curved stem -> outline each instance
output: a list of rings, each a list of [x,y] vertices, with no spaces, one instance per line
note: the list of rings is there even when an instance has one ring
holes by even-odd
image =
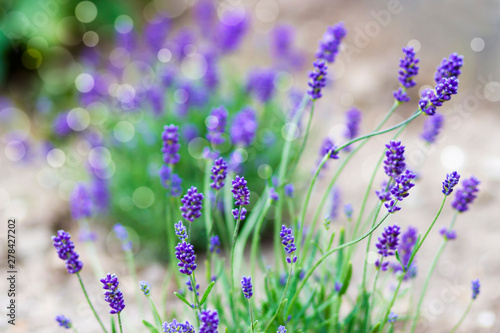
[[[101,320],[97,314],[94,308],[91,303],[85,288],[82,280],[79,273],[76,273],[77,276],[87,301],[94,315],[95,316],[104,332],[107,333],[107,331],[104,326]]]
[[[377,269],[373,285],[367,306],[365,320],[365,331],[368,331],[368,327],[371,319],[370,312],[371,303],[374,303],[374,298],[377,282],[382,268],[383,258],[385,257],[381,256],[379,269]],[[374,304],[372,304],[372,309],[374,306]]]
[[[389,216],[388,212],[374,227],[365,234],[357,239],[343,244],[336,247],[324,253],[324,254],[309,270],[306,274],[301,283],[297,288],[288,308],[287,315],[289,313],[299,294],[304,287],[306,283],[317,267],[326,259],[332,254],[341,249],[348,247],[357,243],[361,241],[367,237],[379,227],[385,220]]]
[[[285,287],[285,288],[277,309],[273,316],[267,325],[265,331],[263,332],[267,333],[279,312],[279,310],[280,310],[286,295],[288,289],[289,283],[292,277],[293,265],[294,264],[290,264],[290,268],[289,273]]]
[[[382,323],[379,331],[382,333],[386,323],[392,307],[399,292],[401,285],[403,281],[404,274],[399,277],[399,282],[396,289],[394,293],[394,295],[386,311],[382,320]]]
[[[467,315],[470,310],[470,309],[472,305],[473,301],[472,299],[469,303],[469,304],[463,315],[461,317],[459,321],[453,328],[450,332],[450,333],[454,333],[458,328],[461,324]]]

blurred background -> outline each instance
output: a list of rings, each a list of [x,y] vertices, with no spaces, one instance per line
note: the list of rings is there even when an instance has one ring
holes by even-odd
[[[436,272],[424,306],[421,332],[448,332],[467,306],[470,295],[470,280],[480,278],[483,291],[460,330],[464,332],[494,332],[500,330],[500,263],[498,189],[500,178],[500,119],[498,104],[500,100],[500,1],[368,1],[228,0],[80,1],[70,0],[1,0],[0,8],[0,217],[18,217],[19,303],[18,324],[14,330],[1,320],[0,330],[10,332],[55,332],[54,316],[64,311],[70,317],[80,319],[80,332],[95,331],[75,280],[68,277],[53,249],[50,238],[60,228],[71,231],[80,244],[94,239],[104,267],[118,274],[127,275],[119,243],[110,230],[117,221],[126,226],[133,242],[140,278],[161,286],[169,249],[164,246],[165,224],[157,221],[163,216],[164,192],[158,173],[161,166],[161,132],[164,124],[177,123],[182,134],[181,162],[176,170],[182,180],[183,194],[190,185],[202,186],[206,116],[214,106],[225,105],[232,117],[248,104],[259,111],[259,130],[255,141],[245,147],[219,146],[222,155],[231,153],[231,163],[251,180],[253,200],[270,183],[281,149],[280,132],[307,86],[307,77],[319,41],[327,27],[342,21],[348,32],[335,63],[330,67],[327,90],[317,105],[311,137],[297,173],[296,189],[306,188],[322,140],[327,136],[343,141],[344,112],[355,106],[362,111],[361,133],[369,132],[391,108],[402,47],[413,46],[421,60],[417,86],[410,93],[412,101],[402,106],[390,122],[396,124],[416,110],[419,92],[434,85],[434,68],[453,51],[465,56],[458,94],[438,111],[445,115],[445,125],[436,144],[428,145],[419,139],[424,119],[415,120],[401,139],[407,146],[407,160],[423,177],[395,222],[425,228],[431,220],[441,198],[440,183],[446,173],[457,169],[465,178],[473,174],[481,180],[479,197],[473,208],[457,221],[458,239],[449,245]],[[389,136],[379,136],[354,158],[339,184],[342,201],[358,207],[373,166]],[[95,211],[84,232],[70,212],[70,197],[80,183],[94,194]],[[436,228],[418,259],[424,273],[440,238]],[[271,78],[267,95],[249,88],[253,73]],[[104,306],[97,283],[88,283],[99,308]],[[124,295],[135,293],[124,278]],[[447,224],[452,214],[449,208],[441,219]],[[1,242],[5,245],[6,229],[0,229]],[[6,292],[0,293],[0,304],[7,302]],[[326,186],[319,184],[317,194],[322,194]],[[92,281],[92,274],[84,271],[83,276]],[[326,170],[323,176],[327,180],[332,170]],[[199,248],[206,236],[200,233]],[[6,256],[2,250],[2,270]]]

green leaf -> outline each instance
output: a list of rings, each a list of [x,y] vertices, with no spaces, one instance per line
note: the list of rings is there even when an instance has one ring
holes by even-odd
[[[116,327],[115,325],[114,318],[115,317],[111,316],[111,329],[112,333],[117,333]]]
[[[176,292],[173,293],[177,296],[177,297],[191,308],[192,308],[191,303],[182,295]]]
[[[212,289],[215,284],[215,280],[214,282],[213,280],[207,288],[200,302],[200,306],[204,304],[208,297]]]
[[[145,320],[142,321],[144,325],[148,328],[151,333],[159,333],[159,332],[152,324]]]
[[[352,275],[352,262],[349,262],[347,270],[346,275],[342,284],[342,286],[339,292],[339,294],[340,296],[346,293],[347,290],[349,286]]]
[[[337,260],[336,275],[337,273],[336,279],[339,279],[342,269],[344,257],[344,251],[345,250],[341,249],[337,252],[338,257]],[[340,230],[339,245],[342,245],[345,241],[345,230],[342,226]]]
[[[372,328],[371,333],[377,333],[379,331],[381,323],[379,322]]]

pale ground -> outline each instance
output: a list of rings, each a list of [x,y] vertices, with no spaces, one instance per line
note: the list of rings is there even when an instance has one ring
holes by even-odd
[[[316,48],[316,42],[328,24],[343,20],[350,31],[346,40],[351,54],[343,53],[332,68],[338,78],[319,103],[313,124],[314,133],[302,165],[304,178],[309,176],[320,142],[327,133],[338,135],[344,111],[354,104],[363,111],[362,133],[370,131],[390,107],[392,90],[396,87],[396,75],[400,50],[410,40],[419,40],[422,73],[417,79],[418,85],[432,84],[433,70],[443,57],[454,51],[464,55],[466,64],[460,79],[460,92],[439,111],[447,115],[446,125],[438,145],[426,148],[417,137],[421,129],[421,118],[412,124],[402,137],[410,165],[423,176],[403,204],[403,210],[392,217],[390,222],[404,226],[413,225],[422,230],[432,221],[441,199],[440,186],[446,173],[456,169],[466,178],[473,174],[481,180],[479,197],[469,211],[459,217],[455,226],[459,237],[447,246],[433,278],[422,310],[429,325],[421,328],[420,332],[448,332],[466,308],[470,298],[470,280],[481,279],[481,293],[461,327],[460,332],[500,332],[500,242],[499,210],[500,154],[497,147],[500,140],[498,108],[500,97],[500,83],[486,83],[500,80],[498,62],[498,3],[491,1],[482,1],[473,6],[466,1],[404,2],[400,11],[377,23],[372,11],[386,10],[389,2],[362,2],[355,5],[346,2],[310,1],[281,1],[278,22],[293,22],[300,31],[297,41],[304,50]],[[0,331],[15,332],[56,332],[54,318],[59,312],[78,319],[80,332],[97,332],[75,277],[68,277],[50,242],[50,237],[57,228],[64,227],[76,233],[76,228],[69,219],[67,204],[60,196],[57,189],[46,189],[40,186],[40,169],[49,167],[44,162],[22,165],[9,162],[2,152],[0,156],[2,175],[0,182],[0,215],[4,221],[11,215],[19,218],[18,273],[18,324],[14,330],[6,326],[4,318],[0,322]],[[350,164],[340,181],[344,202],[352,202],[355,208],[359,207],[360,199],[375,160],[390,136],[386,135],[372,140]],[[450,222],[452,214],[448,201],[441,218],[418,256],[419,275],[415,283],[416,290],[420,290],[423,278],[440,241],[437,230]],[[132,279],[126,277],[125,266],[118,253],[106,242],[98,244],[98,252],[102,254],[103,265],[120,276],[124,293],[131,299],[134,295]],[[102,299],[100,287],[89,270],[82,274],[94,301],[103,313],[106,305]],[[152,263],[140,271],[140,279],[148,279],[158,290],[164,269],[157,264]],[[391,123],[398,123],[414,109],[417,97],[414,92],[412,102],[395,115]],[[483,39],[486,47],[480,52],[471,51],[471,42],[476,36]],[[244,49],[251,53],[253,47],[259,47],[259,31]],[[5,279],[2,274],[0,304],[6,304]],[[137,322],[140,317],[137,311],[129,311],[129,320]],[[106,240],[109,231],[100,228],[100,239]],[[255,13],[255,21],[264,31],[270,24],[259,22]],[[4,244],[6,228],[2,223],[0,238]],[[359,281],[361,264],[355,267],[355,278]],[[362,29],[372,34],[363,41]],[[305,74],[300,74],[296,82],[305,81]],[[2,270],[4,270],[5,255],[2,249]],[[254,0],[249,7],[257,12]],[[359,264],[363,258],[359,255],[355,259]],[[322,181],[316,192],[321,193]],[[82,250],[82,258],[86,259],[86,252]],[[364,242],[358,251],[364,251]],[[326,180],[332,173],[325,173]]]

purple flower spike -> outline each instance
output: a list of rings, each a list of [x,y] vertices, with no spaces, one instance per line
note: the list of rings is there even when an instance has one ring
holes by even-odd
[[[58,255],[60,259],[65,260],[68,273],[73,274],[77,273],[83,268],[83,263],[79,260],[79,256],[74,249],[75,247],[73,241],[69,238],[71,238],[70,234],[63,230],[59,230],[56,236],[52,236],[53,244],[57,251]]]
[[[130,251],[132,248],[132,243],[129,239],[129,237],[127,229],[122,225],[118,223],[114,225],[113,230],[117,238],[121,241],[122,245],[122,249],[125,251]]]
[[[226,54],[235,51],[239,46],[244,36],[248,29],[248,18],[246,13],[240,14],[242,13],[235,10],[233,11],[227,11],[225,15],[222,18],[213,36],[215,37],[215,43],[219,48],[222,54]]]
[[[437,84],[434,90],[428,90],[424,91],[421,98],[419,102],[419,106],[420,110],[426,114],[431,116],[436,113],[437,107],[442,106],[443,103],[451,99],[451,95],[457,94],[458,90],[458,79],[455,77],[451,77],[449,78],[444,78],[441,82]]]
[[[292,47],[293,36],[294,32],[293,27],[288,25],[279,25],[274,28],[271,34],[272,42],[271,40],[272,54],[276,59],[281,61],[289,55]]]
[[[386,174],[390,177],[395,178],[402,174],[406,167],[405,160],[404,156],[405,148],[400,141],[395,141],[391,140],[386,146],[387,149],[385,154],[386,158],[384,161],[384,169]]]
[[[221,144],[225,142],[225,139],[221,136],[225,133],[226,124],[228,113],[226,109],[222,106],[212,109],[211,114],[207,117],[206,121],[207,129],[208,129],[207,140],[209,140],[211,144],[216,145]]]
[[[391,312],[388,316],[387,321],[390,323],[395,323],[397,319],[398,315],[393,312]]]
[[[251,277],[243,277],[241,281],[242,289],[243,294],[245,298],[249,299],[252,297],[253,293],[252,289],[253,287],[251,281]]]
[[[477,279],[472,281],[472,299],[476,299],[480,292],[480,283],[479,279]]]
[[[460,176],[457,171],[453,171],[452,173],[448,174],[447,175],[445,180],[442,184],[443,188],[442,193],[447,196],[451,194],[453,192],[453,188],[458,184],[460,177]]]
[[[378,253],[385,257],[391,256],[395,254],[394,250],[395,251],[399,243],[399,239],[398,237],[400,233],[400,227],[395,224],[392,226],[386,226],[382,234],[378,239],[376,246],[378,250]]]
[[[290,184],[285,185],[284,188],[285,196],[290,197],[288,198],[293,198],[294,194],[294,185],[290,183]]]
[[[445,227],[444,227],[440,229],[439,233],[447,240],[455,240],[457,236],[455,230],[449,230]]]
[[[179,241],[186,241],[188,238],[188,236],[186,228],[182,223],[182,221],[177,222],[179,223],[174,224],[175,231],[177,238],[178,236]]]
[[[274,81],[276,74],[273,70],[268,70],[264,69],[262,70],[254,70],[250,73],[247,84],[247,91],[253,93],[259,102],[264,103],[268,102],[272,98],[274,91]]]
[[[473,176],[467,179],[462,182],[462,188],[457,190],[454,201],[452,203],[452,207],[461,213],[468,210],[470,204],[474,201],[476,197],[476,193],[478,192],[478,188],[477,188],[480,183],[480,181]]]
[[[416,243],[418,236],[418,232],[416,228],[410,226],[401,236],[401,241],[397,249],[399,254],[402,266],[403,264],[407,272],[403,278],[405,280],[412,278],[416,276],[416,267],[413,260],[411,267],[407,267],[414,247]],[[402,271],[402,267],[398,262],[393,265],[394,273]]]
[[[282,229],[280,233],[280,238],[282,239],[282,243],[285,247],[285,251],[291,256],[287,257],[286,260],[289,264],[295,263],[297,260],[297,256],[296,256],[292,254],[296,251],[296,247],[294,243],[294,238],[292,234],[292,230],[284,225],[282,225]]]
[[[339,51],[341,41],[346,35],[347,31],[344,27],[343,22],[340,22],[333,26],[329,26],[324,34],[322,39],[319,43],[319,49],[316,53],[316,57],[319,59],[322,59],[330,63],[333,63]]]
[[[375,263],[375,266],[376,268],[381,270],[382,271],[387,271],[389,263],[390,262],[383,262],[381,263],[380,259],[377,259]]]
[[[346,112],[345,116],[346,120],[346,127],[347,129],[345,133],[345,138],[349,140],[353,139],[357,137],[359,132],[359,126],[361,119],[361,112],[356,108],[351,108],[350,110]],[[350,147],[345,147],[348,148]]]
[[[444,121],[444,116],[441,114],[437,114],[425,120],[424,127],[421,137],[422,139],[430,144],[435,142],[436,138],[438,135],[443,125]]]
[[[456,53],[452,53],[448,58],[443,58],[441,64],[437,68],[435,75],[435,80],[436,84],[442,83],[445,78],[449,78],[453,77],[458,78],[461,73],[461,68],[463,65],[463,56]]]
[[[235,200],[235,205],[237,206],[244,205],[248,205],[250,202],[250,191],[249,191],[247,186],[247,182],[244,177],[241,177],[237,175],[233,181],[232,182],[232,189],[231,191]]]
[[[105,297],[105,301],[109,303],[110,307],[111,307],[110,314],[119,314],[125,307],[125,305],[122,293],[118,287],[119,283],[117,276],[113,274],[108,273],[106,277],[100,280],[101,283],[103,283],[103,288],[105,291],[104,295]]]
[[[235,115],[230,130],[230,136],[231,140],[234,145],[240,145],[244,147],[252,144],[255,138],[258,126],[258,124],[255,110],[249,107],[246,107]]]
[[[167,322],[163,323],[162,328],[164,333],[195,333],[195,330],[193,326],[187,321],[184,323],[177,322],[176,319],[172,319],[174,320],[170,323]]]
[[[224,182],[227,176],[227,172],[228,166],[226,162],[224,161],[222,157],[221,157],[216,160],[215,160],[214,164],[211,169],[211,173],[212,173],[210,177],[213,182],[209,185],[214,189],[219,190],[223,188],[225,184]]]
[[[88,218],[92,216],[92,199],[89,191],[85,185],[81,183],[79,183],[72,192],[70,198],[70,207],[72,218],[77,220],[85,218]]]
[[[391,187],[388,187],[388,183],[387,180],[384,180],[381,185],[381,189],[380,191],[376,190],[375,192],[379,199],[380,200],[383,202],[391,200]]]
[[[417,176],[410,170],[406,170],[404,174],[395,179],[396,184],[392,187],[390,191],[393,197],[390,202],[385,203],[385,206],[388,210],[388,212],[393,213],[400,210],[401,208],[397,206],[397,202],[399,202],[409,195],[409,191],[415,184],[410,182]]]
[[[189,291],[193,292],[193,288],[192,285],[191,280],[189,277],[186,283],[187,287],[188,287]],[[199,291],[198,291],[200,287],[200,286],[195,280],[196,286],[195,285],[196,291],[196,293],[199,297]]]
[[[187,221],[192,222],[197,218],[201,217],[202,202],[204,198],[203,194],[198,192],[196,187],[192,186],[187,192],[181,200],[183,205],[180,209],[182,212],[182,217],[186,219]]]
[[[330,154],[329,158],[333,159],[337,159],[339,158],[338,153],[338,151],[336,151],[336,147],[330,138],[325,138],[323,141],[322,145],[319,152],[321,160],[326,154]]]
[[[309,73],[309,79],[308,83],[309,87],[308,93],[312,101],[314,101],[322,97],[321,91],[326,85],[327,66],[324,60],[318,60],[313,63],[314,67],[314,71]]]
[[[400,59],[399,82],[402,87],[395,91],[393,95],[400,102],[407,102],[411,99],[406,95],[406,89],[410,88],[416,85],[416,82],[412,79],[418,74],[419,68],[418,64],[420,59],[415,58],[415,52],[413,47],[406,47],[402,49],[406,57]]]
[[[171,167],[167,165],[163,165],[159,172],[161,183],[168,192],[166,192],[175,197],[180,196],[182,192],[181,183],[182,185],[182,180],[177,174],[173,173]]]
[[[286,326],[280,325],[278,328],[278,329],[277,333],[287,333],[287,331],[285,327]]]
[[[218,254],[219,252],[220,254],[220,249],[221,243],[218,235],[217,235],[210,237],[210,246],[209,250],[212,254],[214,252]]]
[[[212,310],[202,310],[199,316],[200,322],[200,326],[199,333],[216,333],[219,331],[217,330],[219,323],[219,319],[218,314],[216,310],[210,311]]]
[[[145,281],[140,281],[140,288],[144,295],[148,297],[149,295],[150,297],[151,286],[149,282]]]
[[[233,216],[235,220],[240,219],[242,221],[243,221],[247,218],[246,217],[247,210],[243,207],[240,212],[238,208],[233,209],[232,212]]]
[[[393,97],[398,101],[402,103],[408,102],[410,101],[410,97],[408,96],[406,92],[403,88],[399,87],[398,89],[393,92]]]
[[[180,146],[179,142],[179,138],[178,127],[172,124],[171,125],[165,126],[162,135],[163,146],[162,151],[165,164],[174,164],[178,163],[180,159],[180,155],[178,153]]]
[[[175,249],[176,249],[176,257],[179,261],[178,265],[180,268],[179,270],[181,274],[191,275],[197,266],[195,262],[196,257],[193,245],[189,244],[184,241],[178,244]]]
[[[62,327],[66,329],[68,329],[72,328],[72,324],[71,320],[63,315],[57,315],[55,319],[58,323],[60,327]]]
[[[341,282],[337,281],[335,281],[334,288],[335,291],[338,292],[340,291],[343,285]]]
[[[279,196],[274,187],[271,187],[270,190],[269,195],[269,199],[270,197],[271,201],[275,202],[279,200]]]

